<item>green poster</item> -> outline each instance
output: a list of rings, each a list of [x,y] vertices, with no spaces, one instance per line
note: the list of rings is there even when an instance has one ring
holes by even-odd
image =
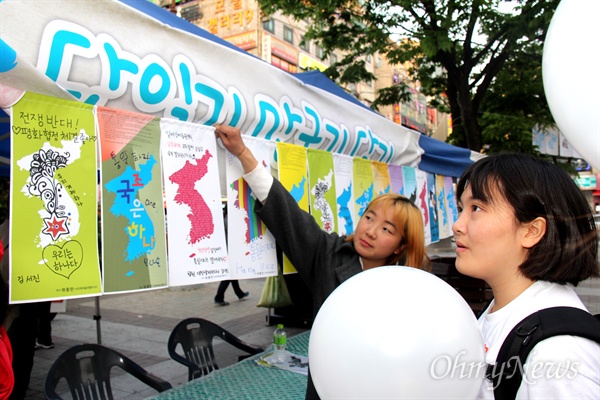
[[[327,232],[332,232],[337,231],[336,223],[337,219],[336,192],[334,170],[333,154],[322,150],[312,149],[308,149],[307,154],[309,178],[311,213],[321,228]]]
[[[102,256],[104,293],[125,292],[166,287],[168,270],[167,266],[165,217],[160,152],[160,119],[147,115],[102,107],[98,107],[97,116],[101,143],[102,229]]]
[[[101,293],[100,269],[98,260],[96,138],[93,107],[85,104],[29,93],[13,106],[11,120],[12,130],[10,251],[11,255],[10,302],[15,303],[49,299],[90,296]]]

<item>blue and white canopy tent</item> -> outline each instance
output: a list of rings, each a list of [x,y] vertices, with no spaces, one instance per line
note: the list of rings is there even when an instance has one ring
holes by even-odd
[[[0,5],[2,10],[0,83],[28,91],[121,109],[209,124],[224,122],[237,125],[249,134],[273,140],[279,140],[394,164],[415,166],[422,170],[447,176],[458,176],[479,154],[438,141],[396,124],[371,111],[320,73],[306,73],[293,76],[274,67],[200,28],[145,0],[131,0],[78,4],[69,1],[41,2],[24,2],[5,0]],[[0,173],[7,175],[6,163],[10,156],[8,121],[5,115],[0,117]],[[344,144],[335,140],[345,128],[350,135]],[[162,79],[158,89],[149,87]],[[22,29],[25,23],[29,27],[26,33]]]

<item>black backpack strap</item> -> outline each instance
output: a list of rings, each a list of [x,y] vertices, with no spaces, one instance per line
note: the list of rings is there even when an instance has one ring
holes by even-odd
[[[495,400],[514,400],[521,383],[524,370],[524,365],[528,355],[536,344],[543,340],[553,336],[564,335],[580,336],[600,343],[600,314],[595,316],[584,310],[571,307],[555,307],[541,310],[525,318],[513,328],[503,343],[496,360],[496,364],[488,366],[486,377],[493,382]]]

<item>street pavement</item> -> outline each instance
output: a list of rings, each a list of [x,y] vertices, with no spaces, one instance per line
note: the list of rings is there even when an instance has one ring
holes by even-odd
[[[213,300],[219,282],[179,288],[171,288],[126,294],[67,300],[67,312],[58,314],[52,323],[55,348],[47,350],[37,350],[27,398],[35,400],[44,399],[43,390],[46,375],[51,365],[62,352],[75,344],[100,342],[125,354],[152,373],[177,386],[187,381],[187,369],[170,358],[167,351],[167,341],[173,327],[181,320],[193,316],[208,319],[220,325],[245,341],[265,348],[270,345],[274,328],[267,323],[268,309],[256,307],[265,279],[240,280],[242,289],[251,293],[246,301],[238,301],[231,287],[227,290],[225,299],[230,302],[229,306],[215,306]],[[142,399],[157,394],[154,390],[123,374],[118,374],[112,380],[116,399]],[[600,313],[600,280],[591,280],[582,283],[576,290],[591,313]],[[218,364],[222,368],[236,362],[240,351],[217,339],[214,346]],[[287,327],[288,337],[305,331],[305,329]],[[99,307],[99,325],[94,318]]]
[[[131,358],[149,371],[176,386],[188,380],[187,368],[171,359],[167,350],[167,341],[173,327],[180,321],[189,317],[199,317],[215,322],[246,342],[265,348],[270,345],[275,327],[269,326],[267,322],[268,309],[256,306],[261,294],[265,279],[240,280],[241,289],[251,292],[249,298],[243,301],[238,300],[230,285],[224,299],[230,302],[230,306],[214,306],[214,298],[219,282],[186,287],[162,289],[142,292],[67,300],[67,312],[58,314],[52,322],[52,335],[55,347],[51,349],[36,350],[30,385],[27,394],[28,399],[44,399],[43,389],[46,376],[51,365],[62,352],[74,345],[84,343],[98,343],[98,338],[103,345],[117,350]],[[158,392],[119,372],[112,382],[116,399],[143,399]],[[215,342],[215,354],[220,368],[234,363],[243,352],[216,338]],[[290,337],[307,329],[287,327],[287,332]],[[94,318],[99,307],[99,326]]]

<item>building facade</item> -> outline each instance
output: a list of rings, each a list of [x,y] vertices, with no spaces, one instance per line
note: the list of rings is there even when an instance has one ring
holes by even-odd
[[[323,50],[317,44],[303,40],[307,24],[303,21],[298,21],[278,13],[268,17],[262,15],[257,1],[253,0],[150,0],[194,24],[281,69],[293,74],[316,69],[323,70],[337,61],[341,54],[336,52],[325,58]],[[411,101],[380,108],[378,112],[392,121],[443,141],[448,137],[450,124],[448,116],[434,109],[427,107],[427,99],[419,90],[419,84],[409,80],[406,70],[403,65],[392,65],[381,55],[366,55],[365,60],[367,69],[377,78],[373,81],[347,85],[344,89],[369,107],[373,102],[379,89],[402,82],[409,82],[412,94]]]

